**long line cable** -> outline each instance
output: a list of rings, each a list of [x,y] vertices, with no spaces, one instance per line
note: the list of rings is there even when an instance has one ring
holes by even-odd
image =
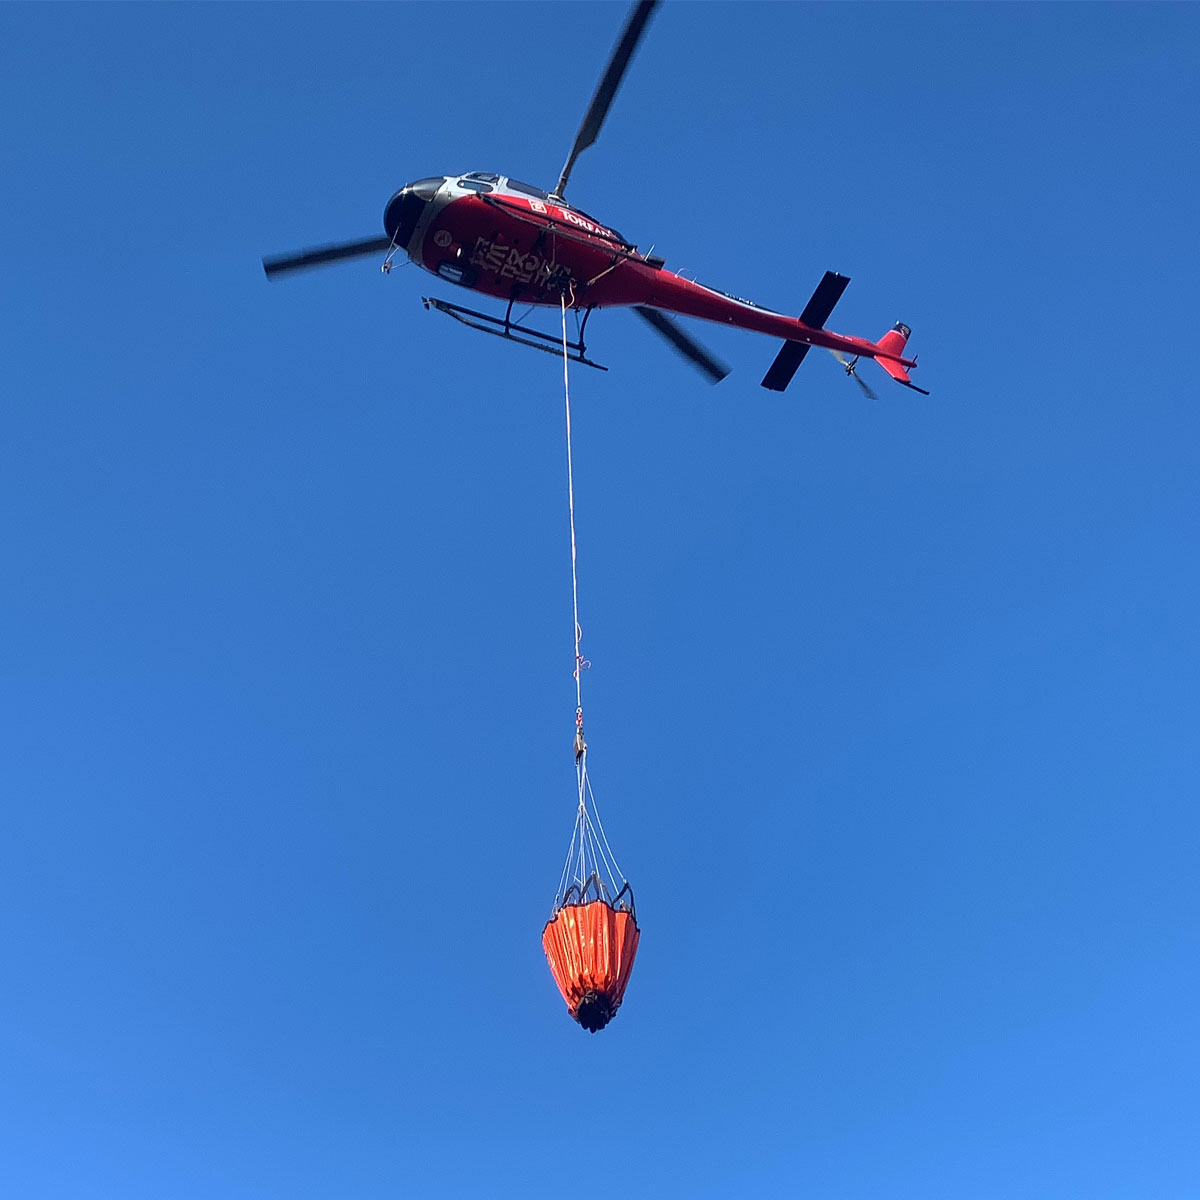
[[[573,598],[575,666],[574,671],[577,697],[577,721],[582,712],[581,691],[581,676],[585,661],[580,653],[581,629],[579,621],[577,566],[577,550],[574,509],[572,438],[571,413],[569,386],[567,327],[566,315],[567,300],[564,294],[561,298],[563,360],[568,479],[568,491],[571,543],[571,559]]]
[[[574,628],[574,677],[576,685],[576,760],[578,795],[576,822],[564,864],[555,903],[560,903],[572,874],[572,863],[577,861],[575,880],[582,894],[590,876],[588,869],[589,855],[597,872],[609,875],[610,884],[625,881],[601,825],[587,769],[587,747],[583,735],[583,716],[581,692],[581,673],[590,665],[581,653],[581,627],[579,622],[577,548],[574,507],[572,427],[569,387],[569,348],[566,316],[568,301],[564,293],[561,303],[565,416],[567,450],[568,484]],[[587,811],[590,798],[593,812]]]
[[[561,298],[562,337],[569,508],[574,630],[574,676],[576,687],[576,747],[582,743],[582,718],[581,677],[584,661],[580,652],[581,634],[578,605],[577,546],[574,511],[573,466],[571,414],[569,387],[569,358],[566,315],[567,298],[565,292]],[[587,817],[585,803],[585,750],[577,755],[577,776],[579,800],[575,824],[555,899],[556,906],[563,896],[572,872],[572,863],[578,850],[578,867],[576,873],[581,888],[585,881],[585,850]]]

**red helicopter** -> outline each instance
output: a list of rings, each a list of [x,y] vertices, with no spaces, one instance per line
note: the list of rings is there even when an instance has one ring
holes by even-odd
[[[917,362],[903,356],[911,330],[899,322],[878,341],[830,332],[823,327],[850,279],[827,271],[798,319],[669,273],[661,256],[640,253],[634,243],[562,199],[575,161],[596,139],[642,34],[659,0],[640,0],[634,7],[583,120],[556,186],[551,193],[509,177],[483,172],[420,179],[403,187],[389,200],[384,213],[384,235],[262,260],[268,278],[341,260],[384,253],[383,271],[390,272],[395,254],[403,252],[420,267],[449,282],[508,302],[503,319],[439,299],[424,298],[425,304],[474,328],[555,353],[563,353],[560,338],[512,320],[514,308],[567,306],[581,315],[576,341],[566,343],[572,359],[605,370],[587,356],[583,337],[589,315],[596,308],[630,307],[716,383],[730,371],[665,314],[670,313],[712,321],[780,338],[785,342],[761,383],[766,389],[784,391],[812,345],[830,349],[868,395],[874,395],[854,370],[860,358],[874,359],[893,379],[925,395],[907,373]]]

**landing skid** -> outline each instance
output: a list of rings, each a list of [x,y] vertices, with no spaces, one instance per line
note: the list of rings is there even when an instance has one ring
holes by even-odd
[[[541,351],[560,356],[564,351],[560,335],[546,333],[514,322],[511,318],[515,301],[510,301],[503,319],[430,297],[421,297],[426,309],[433,308],[476,330],[504,338]],[[605,372],[608,368],[587,358],[583,335],[592,308],[587,308],[584,313],[577,342],[567,341],[567,357],[573,361]]]

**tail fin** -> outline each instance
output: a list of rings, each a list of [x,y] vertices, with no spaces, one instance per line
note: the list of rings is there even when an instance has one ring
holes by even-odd
[[[895,380],[925,395],[929,392],[913,384],[906,368],[895,359],[902,355],[912,330],[902,322],[897,322],[895,326],[884,335],[877,344],[877,349],[892,357],[877,357],[876,362]]]

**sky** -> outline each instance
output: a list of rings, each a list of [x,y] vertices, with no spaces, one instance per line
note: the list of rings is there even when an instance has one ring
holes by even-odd
[[[904,319],[926,399],[863,364],[874,402],[817,351],[782,395],[757,386],[778,347],[767,338],[692,322],[689,330],[735,368],[714,388],[624,311],[595,313],[588,346],[611,371],[571,373],[589,771],[610,840],[636,893],[642,945],[621,1013],[594,1037],[571,1022],[539,945],[574,817],[572,629],[561,364],[423,311],[421,297],[472,298],[410,265],[385,277],[370,259],[267,284],[261,256],[379,232],[386,199],[408,179],[482,169],[552,185],[627,10],[620,4],[0,5],[0,1194],[30,1200],[384,1197],[818,1197],[822,1200],[1195,1197],[1200,1191],[1197,922],[1200,770],[1196,169],[1200,11],[1195,5],[665,4],[654,19],[599,140],[575,165],[570,199],[692,278],[797,314],[827,268],[853,277],[829,327],[872,338]]]

